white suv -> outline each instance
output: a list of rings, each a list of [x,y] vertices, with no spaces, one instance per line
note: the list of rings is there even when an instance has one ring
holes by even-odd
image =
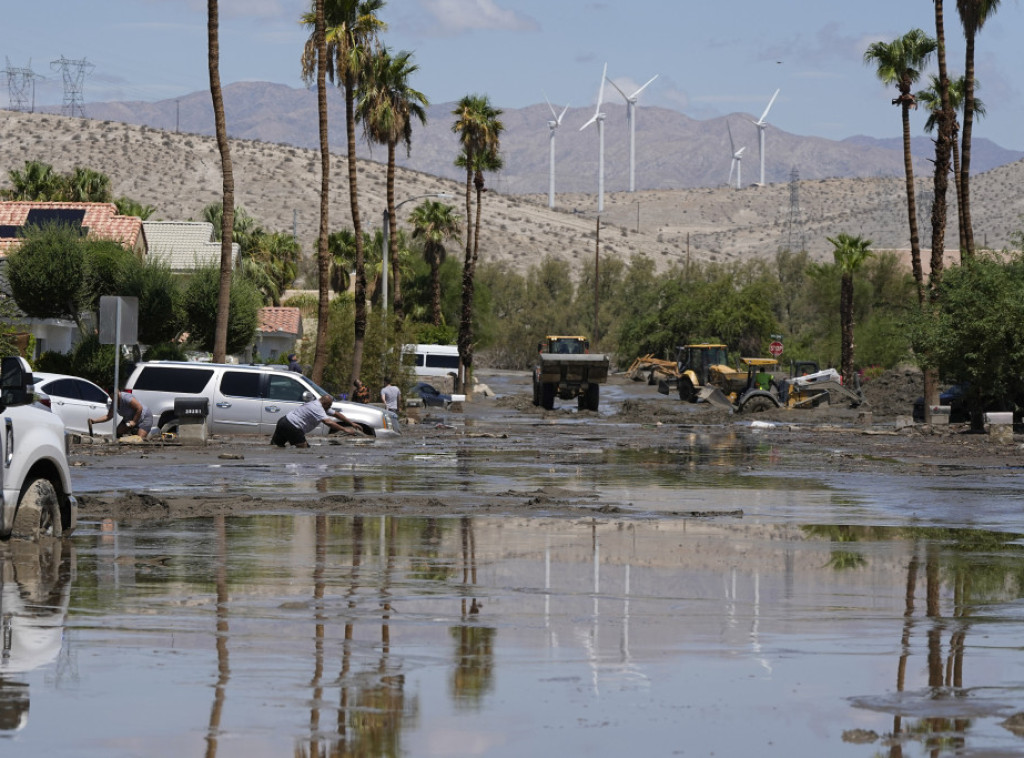
[[[77,525],[77,502],[72,494],[67,454],[67,439],[64,425],[60,418],[42,406],[33,403],[33,394],[30,390],[33,380],[28,363],[21,357],[4,357],[0,369],[0,494],[0,539],[15,537],[36,540],[43,535],[58,537],[70,535]]]
[[[207,422],[210,433],[229,435],[248,434],[272,435],[279,419],[297,406],[328,393],[305,376],[277,365],[242,365],[165,361],[138,363],[124,388],[152,412],[155,427],[163,431],[173,430],[179,424],[179,414],[186,404],[194,408],[197,400],[207,400]],[[369,435],[383,437],[401,434],[397,415],[378,406],[336,401],[332,407],[360,426]],[[322,435],[327,431],[321,427],[313,434]]]

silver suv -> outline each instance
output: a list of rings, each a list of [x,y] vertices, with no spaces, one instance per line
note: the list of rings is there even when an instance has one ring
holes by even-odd
[[[205,398],[208,404],[208,428],[211,433],[227,435],[250,434],[271,435],[279,419],[297,406],[328,393],[308,378],[283,366],[267,365],[243,365],[164,361],[138,363],[126,384],[125,390],[140,400],[153,413],[154,423],[161,431],[174,431],[179,422],[176,400],[180,409],[191,401]],[[337,401],[331,406],[359,426],[369,435],[383,437],[401,434],[397,415],[378,406]],[[321,427],[314,434],[323,435],[327,430]]]

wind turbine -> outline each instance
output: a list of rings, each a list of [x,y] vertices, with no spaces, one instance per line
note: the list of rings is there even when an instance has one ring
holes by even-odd
[[[741,156],[746,147],[744,146],[736,150],[730,126],[727,120],[727,128],[729,136],[732,155],[728,184],[731,184],[734,169],[736,176],[736,188],[741,189]]]
[[[759,119],[753,122],[758,129],[759,137],[760,169],[760,179],[759,186],[765,186],[765,130],[767,125],[766,118],[768,113],[780,91],[781,90],[777,89],[770,100],[768,105]]]
[[[562,120],[568,109],[568,103],[559,115],[555,110],[545,96],[545,98],[554,119],[547,122],[550,131],[549,142],[549,208],[555,208],[555,145],[556,131],[560,127]]]
[[[606,79],[622,96],[625,100],[627,106],[626,113],[627,125],[629,130],[630,138],[629,171],[629,192],[635,192],[635,112],[638,98],[644,89],[657,79],[659,75],[655,75],[643,85],[629,96],[610,79]]]
[[[597,123],[599,142],[598,171],[598,206],[597,210],[599,214],[603,212],[604,177],[604,133],[603,126],[606,114],[601,112],[601,107],[603,103],[603,90],[606,77],[607,67],[607,63],[605,63],[599,88],[596,108],[595,113],[579,130],[582,131],[593,123]]]

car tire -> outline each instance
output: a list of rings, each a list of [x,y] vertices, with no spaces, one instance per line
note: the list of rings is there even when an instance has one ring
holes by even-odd
[[[62,537],[62,523],[59,498],[56,487],[50,480],[41,477],[27,482],[20,495],[12,530],[12,537],[33,541],[37,541],[42,537],[47,536],[58,538]]]

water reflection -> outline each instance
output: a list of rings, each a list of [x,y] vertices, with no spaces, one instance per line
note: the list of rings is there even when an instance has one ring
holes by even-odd
[[[91,755],[138,755],[124,745],[146,745],[145,754],[226,756],[291,752],[296,756],[576,754],[619,755],[642,741],[649,754],[670,754],[684,745],[695,754],[754,755],[767,739],[785,754],[835,754],[841,730],[855,726],[876,736],[864,755],[906,756],[964,749],[1009,751],[1022,745],[1000,722],[1024,706],[1024,690],[1014,670],[1024,612],[1024,565],[1019,535],[963,530],[762,525],[684,520],[339,517],[320,514],[200,520],[159,525],[83,524],[77,537],[75,601],[67,611],[68,560],[62,589],[43,602],[81,661],[75,688],[46,686],[47,663],[34,681],[5,672],[4,679],[32,687],[33,710],[46,725],[56,713],[80,714],[97,735]],[[78,730],[31,729],[20,732],[32,754],[79,755]],[[17,597],[30,595],[23,573]],[[5,569],[4,614],[9,607]]]
[[[69,605],[70,585],[74,563],[74,547],[59,541],[44,539],[37,543],[14,541],[0,543],[0,633],[3,639],[0,654],[0,732],[18,731],[27,724],[30,704],[30,687],[24,676],[29,672],[57,661],[61,653],[64,626]]]

